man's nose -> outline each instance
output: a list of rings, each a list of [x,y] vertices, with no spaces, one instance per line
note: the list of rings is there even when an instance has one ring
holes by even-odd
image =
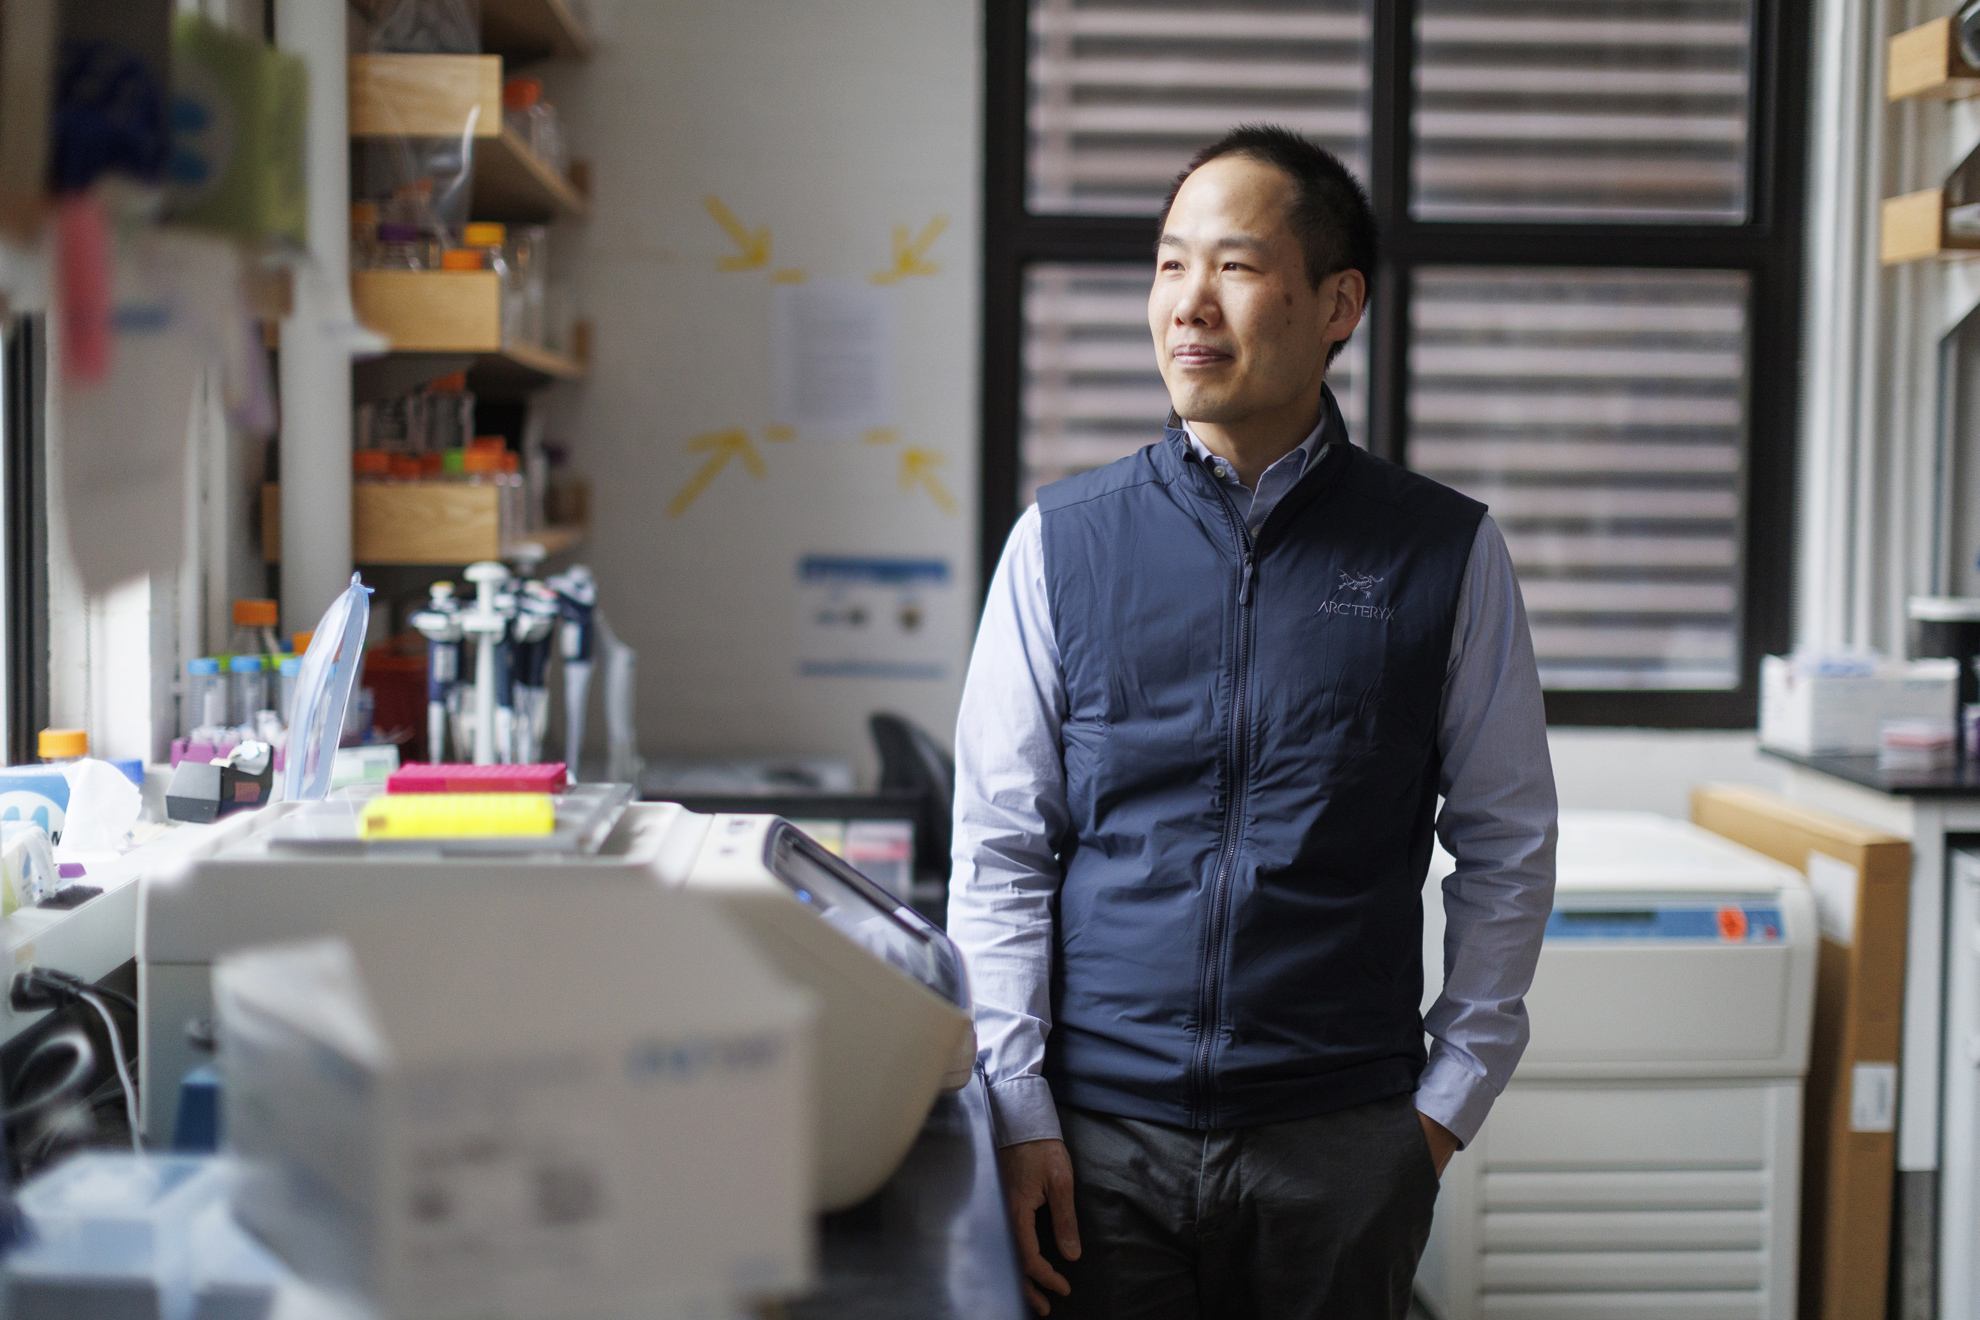
[[[1212,290],[1205,279],[1193,276],[1186,282],[1174,307],[1173,314],[1176,325],[1215,325],[1219,316],[1219,310]]]

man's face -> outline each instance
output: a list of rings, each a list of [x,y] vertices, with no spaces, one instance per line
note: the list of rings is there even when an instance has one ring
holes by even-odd
[[[1365,289],[1359,272],[1338,272],[1311,287],[1301,247],[1288,222],[1295,196],[1294,182],[1277,167],[1239,156],[1224,156],[1199,167],[1181,185],[1164,226],[1149,303],[1149,319],[1160,368],[1176,411],[1186,420],[1226,424],[1317,400],[1329,346],[1347,337],[1359,320]]]

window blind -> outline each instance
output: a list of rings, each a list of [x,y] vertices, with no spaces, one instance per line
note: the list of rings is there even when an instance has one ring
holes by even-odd
[[[1408,455],[1410,466],[1486,502],[1503,531],[1520,578],[1544,684],[1555,689],[1733,688],[1739,678],[1740,501],[1746,442],[1746,276],[1737,272],[1465,268],[1419,268],[1413,283]]]
[[[1672,221],[1737,223],[1745,218],[1751,25],[1751,0],[1425,0],[1419,5],[1414,214],[1433,220]]]
[[[1339,155],[1364,178],[1370,65],[1367,50],[1369,26],[1362,0],[1248,0],[1245,4],[1199,0],[1035,0],[1031,10],[1028,209],[1039,214],[1091,213],[1146,214],[1158,211],[1173,178],[1193,151],[1241,122],[1270,122],[1303,132]]]

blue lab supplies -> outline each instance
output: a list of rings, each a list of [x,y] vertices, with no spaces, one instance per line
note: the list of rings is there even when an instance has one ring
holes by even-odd
[[[59,768],[50,766],[19,766],[0,769],[0,823],[21,821],[40,826],[49,836],[51,841],[59,844],[70,799],[68,780]]]

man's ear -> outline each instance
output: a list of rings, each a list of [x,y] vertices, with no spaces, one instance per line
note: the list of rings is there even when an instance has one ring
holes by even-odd
[[[1330,276],[1328,282],[1333,285],[1332,297],[1329,301],[1330,313],[1328,332],[1338,331],[1338,338],[1345,339],[1358,325],[1364,313],[1367,296],[1367,282],[1359,270],[1347,269]]]

